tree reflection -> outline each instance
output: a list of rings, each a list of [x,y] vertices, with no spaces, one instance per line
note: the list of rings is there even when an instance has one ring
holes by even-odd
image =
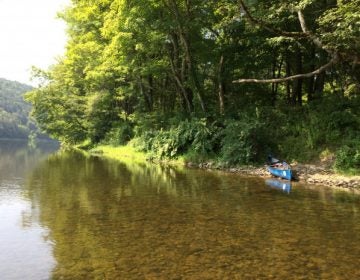
[[[345,278],[359,274],[356,263],[360,241],[356,234],[360,228],[352,211],[360,206],[348,201],[339,204],[330,193],[330,199],[321,201],[319,192],[294,188],[290,195],[268,188],[262,179],[241,177],[233,174],[180,169],[157,165],[122,163],[69,151],[53,154],[35,168],[27,180],[27,195],[38,209],[41,223],[50,229],[49,238],[54,244],[54,256],[58,263],[53,272],[53,279],[170,279],[176,276],[195,279],[218,278],[235,278],[242,274],[260,278],[271,275],[287,278],[291,276],[324,277],[336,278],[340,275]],[[337,267],[331,266],[334,261],[341,262]]]

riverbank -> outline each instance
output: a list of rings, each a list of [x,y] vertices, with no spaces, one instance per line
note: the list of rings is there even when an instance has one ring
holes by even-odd
[[[320,185],[324,186],[352,189],[360,189],[360,176],[347,176],[340,174],[336,173],[329,168],[320,165],[312,164],[293,164],[292,169],[295,175],[297,180],[302,183],[306,183],[316,185]],[[244,167],[221,168],[215,167],[215,169],[219,169],[228,172],[236,173],[266,178],[271,177],[265,166],[262,167],[246,166]],[[193,168],[214,169],[211,163],[207,163],[197,164],[188,163],[187,166]]]
[[[265,166],[246,166],[225,168],[218,165],[213,162],[205,162],[201,163],[187,162],[185,159],[181,158],[174,160],[169,160],[159,161],[149,160],[149,156],[145,153],[137,151],[133,146],[121,146],[115,147],[104,145],[88,150],[92,154],[102,156],[116,160],[136,162],[140,163],[149,162],[189,167],[190,168],[198,168],[206,170],[220,170],[226,172],[237,173],[243,175],[247,175],[268,178],[270,175]],[[296,178],[299,182],[330,187],[337,187],[351,189],[360,189],[360,176],[346,176],[335,172],[331,167],[331,163],[320,163],[313,164],[303,164],[295,163],[291,165]]]

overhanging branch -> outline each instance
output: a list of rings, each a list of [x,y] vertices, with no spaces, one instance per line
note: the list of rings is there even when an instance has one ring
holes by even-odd
[[[338,62],[340,55],[335,51],[329,49],[324,46],[318,37],[308,30],[305,19],[303,13],[300,9],[297,11],[298,17],[302,32],[288,32],[276,29],[271,27],[265,22],[255,18],[251,15],[248,9],[243,0],[238,0],[241,9],[244,13],[250,22],[259,26],[273,33],[289,37],[307,38],[313,42],[318,48],[322,49],[328,53],[332,58],[328,63],[322,66],[316,70],[308,73],[302,74],[298,74],[282,78],[268,79],[242,79],[234,80],[233,83],[278,83],[299,79],[312,77],[319,74],[323,72],[334,64]]]
[[[289,32],[277,29],[270,26],[265,22],[259,19],[254,18],[250,13],[247,7],[244,3],[243,0],[239,0],[240,9],[242,10],[247,18],[251,23],[259,26],[270,32],[275,34],[280,35],[287,37],[305,38],[309,37],[309,34],[304,32]]]
[[[308,78],[319,74],[323,72],[337,62],[337,57],[334,57],[326,64],[322,66],[316,70],[308,73],[303,74],[299,74],[282,78],[270,79],[244,79],[234,80],[233,83],[278,83],[285,82],[290,80],[294,80],[304,78]]]
[[[304,35],[305,33],[307,37],[312,40],[312,41],[315,45],[321,49],[323,49],[329,53],[331,53],[330,51],[325,48],[319,38],[314,35],[313,33],[308,30],[303,13],[301,10],[298,10],[297,13],[301,28],[303,32]]]

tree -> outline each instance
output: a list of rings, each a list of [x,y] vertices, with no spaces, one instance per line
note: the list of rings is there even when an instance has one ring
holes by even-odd
[[[316,1],[300,1],[294,5],[290,5],[291,10],[297,13],[302,32],[291,32],[273,28],[263,21],[256,19],[251,15],[247,6],[245,5],[243,0],[239,0],[240,7],[251,23],[258,25],[272,33],[287,37],[300,39],[304,38],[312,42],[318,48],[325,51],[329,54],[330,58],[329,62],[315,70],[311,72],[303,74],[298,74],[284,78],[270,79],[240,79],[233,82],[240,83],[252,82],[257,83],[275,83],[311,77],[319,74],[325,71],[335,64],[350,60],[355,64],[359,64],[358,59],[359,53],[356,47],[359,43],[359,36],[360,28],[353,30],[353,25],[359,17],[355,12],[355,16],[352,11],[360,9],[360,1],[350,2],[344,1],[340,1],[338,7],[329,10],[321,17],[316,20],[320,23],[319,29],[323,31],[321,37],[326,40],[326,44],[313,32],[308,29],[303,11],[303,9],[309,6]],[[345,25],[351,32],[347,33],[344,29]]]

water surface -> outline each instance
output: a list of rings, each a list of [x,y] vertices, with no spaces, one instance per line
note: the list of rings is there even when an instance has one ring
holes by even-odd
[[[73,152],[52,152],[40,149],[31,152],[24,147],[0,149],[0,271],[1,279],[355,279],[360,278],[359,258],[360,254],[360,221],[359,217],[360,203],[359,195],[347,192],[297,184],[283,190],[275,187],[269,187],[263,179],[243,177],[235,174],[194,170],[116,162]]]
[[[49,279],[49,274],[55,266],[55,260],[52,254],[52,244],[45,239],[48,233],[48,228],[41,225],[39,219],[39,214],[29,199],[26,194],[25,186],[27,174],[31,172],[39,162],[45,159],[49,153],[57,148],[56,144],[52,143],[42,143],[42,149],[31,149],[27,146],[27,142],[14,140],[10,141],[0,140],[0,279]]]

